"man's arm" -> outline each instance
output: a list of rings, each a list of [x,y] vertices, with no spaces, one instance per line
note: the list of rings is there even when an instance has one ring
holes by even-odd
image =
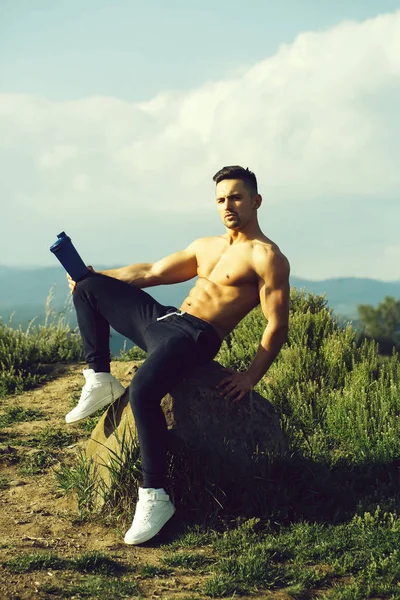
[[[184,250],[168,256],[154,263],[145,263],[135,264],[117,269],[99,271],[104,275],[124,281],[139,288],[178,283],[191,279],[197,275],[197,259],[196,255],[197,239]]]
[[[256,259],[256,271],[259,277],[259,286],[260,302],[263,313],[268,322],[263,334],[255,357],[247,372],[255,386],[267,371],[279,353],[281,348],[288,338],[290,290],[289,280],[290,268],[289,262],[283,254],[274,254],[269,258],[263,257],[261,251]]]
[[[235,402],[241,400],[260,380],[267,371],[279,353],[282,346],[288,339],[288,330],[290,291],[289,279],[290,267],[288,260],[281,254],[269,255],[264,248],[258,248],[254,257],[254,266],[259,279],[260,304],[265,317],[268,321],[255,357],[247,372],[238,372],[232,369],[226,369],[232,374],[222,380],[216,388],[220,390],[220,395],[228,397]]]

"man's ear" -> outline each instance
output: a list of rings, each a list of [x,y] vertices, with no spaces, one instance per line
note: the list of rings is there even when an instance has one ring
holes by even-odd
[[[260,194],[256,194],[254,197],[255,203],[255,207],[257,210],[260,206],[262,202],[262,196]]]

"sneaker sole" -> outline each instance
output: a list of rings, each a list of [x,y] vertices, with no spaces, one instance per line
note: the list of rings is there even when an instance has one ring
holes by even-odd
[[[77,422],[89,416],[98,410],[115,401],[121,397],[125,392],[125,388],[121,387],[119,391],[113,393],[100,400],[89,408],[81,413],[76,417],[68,418],[68,414],[65,419],[67,423]]]
[[[129,540],[129,530],[125,535],[124,542],[129,545],[136,545],[144,543],[148,541],[157,535],[164,526],[171,518],[175,513],[176,508],[172,506],[169,511],[161,520],[158,524],[152,531],[147,533],[141,537],[133,540]]]

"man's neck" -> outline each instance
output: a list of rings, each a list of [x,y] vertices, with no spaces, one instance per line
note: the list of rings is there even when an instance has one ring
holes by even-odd
[[[264,236],[257,221],[257,223],[249,224],[241,230],[235,230],[226,228],[226,234],[228,241],[229,245],[246,242],[251,240],[258,239]]]

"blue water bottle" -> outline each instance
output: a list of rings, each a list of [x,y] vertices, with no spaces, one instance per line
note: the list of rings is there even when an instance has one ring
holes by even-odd
[[[84,263],[71,241],[71,238],[63,232],[57,235],[58,240],[50,247],[50,251],[54,253],[57,258],[73,280],[77,282],[89,274],[90,271]]]

